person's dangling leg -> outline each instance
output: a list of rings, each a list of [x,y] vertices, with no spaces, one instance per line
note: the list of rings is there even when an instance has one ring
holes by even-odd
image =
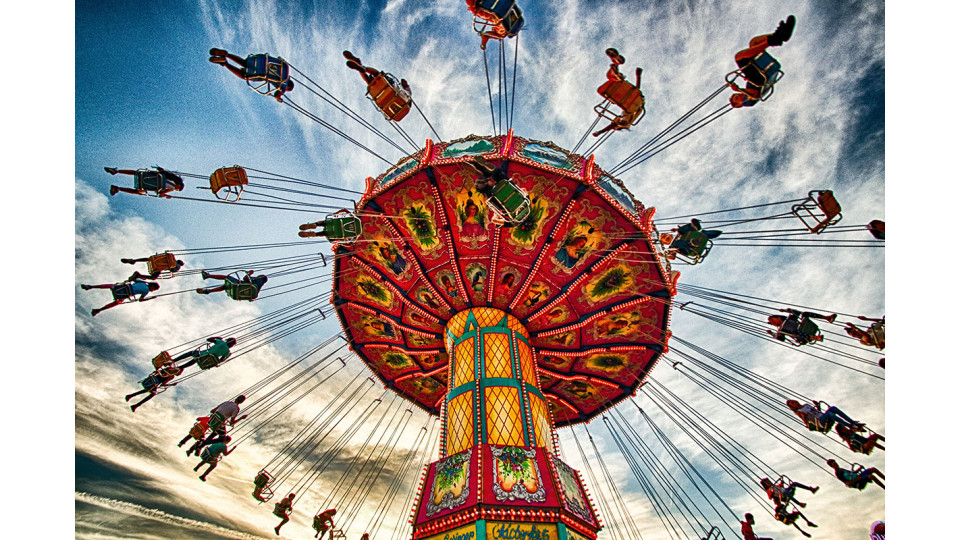
[[[81,284],[81,289],[85,290],[94,289],[112,289],[115,284],[107,284],[93,285],[89,285]]]
[[[149,392],[149,390],[145,389],[129,394],[125,396],[125,401],[129,401],[132,398],[138,395]]]
[[[143,404],[150,400],[157,395],[151,391],[148,396],[147,396],[139,402],[131,406],[131,410],[135,412],[136,409]]]
[[[862,426],[862,424],[856,421],[851,418],[838,408],[834,406],[830,406],[825,412],[821,413],[820,418],[821,421],[826,420],[834,420],[836,423],[844,425],[849,428],[854,429],[858,426]]]
[[[115,307],[122,302],[118,300],[113,301],[107,304],[101,308],[91,310],[91,315],[94,316],[103,311]]]
[[[224,291],[226,287],[223,285],[209,288],[199,288],[195,290],[199,294],[209,294],[217,292]]]
[[[111,185],[110,190],[110,195],[112,196],[119,192],[121,192],[138,195],[142,194],[143,192],[139,190],[131,188],[127,188],[113,185]]]

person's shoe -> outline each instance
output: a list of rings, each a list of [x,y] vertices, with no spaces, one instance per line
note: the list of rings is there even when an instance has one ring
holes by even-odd
[[[769,37],[767,41],[769,46],[780,46],[789,40],[795,27],[796,20],[794,16],[790,15],[786,20],[780,22],[776,30]]]
[[[206,479],[205,476],[200,476],[199,479],[204,482],[205,482]]]
[[[807,522],[807,525],[810,527],[814,528],[818,527],[818,525],[814,523],[810,522]]]
[[[136,411],[136,405],[132,405],[134,406],[130,406],[131,411],[134,412]]]
[[[819,489],[819,486],[814,486],[810,491],[815,494]]]
[[[278,527],[274,527],[276,528],[274,529],[277,536],[279,536],[279,525]],[[346,54],[346,51],[345,52]]]
[[[206,290],[202,288],[199,288],[195,291],[199,294],[208,294]]]
[[[798,506],[802,508],[805,508],[807,504],[802,502],[796,501],[793,502]]]
[[[208,53],[212,56],[218,56],[222,57],[227,55],[228,51],[222,49],[216,48],[211,48]]]
[[[82,290],[89,290],[93,287],[92,286],[85,284],[81,284],[80,286]]]
[[[830,323],[832,323],[836,320],[837,316],[837,314],[832,314],[825,319],[825,320]]]
[[[343,56],[348,60],[357,63],[357,64],[361,64],[361,62],[359,58],[354,55],[349,51],[344,50],[346,51],[343,51]]]
[[[134,395],[132,394],[125,396],[125,401],[129,401]]]
[[[104,167],[104,170],[108,173],[112,175],[116,175],[118,171],[118,169],[116,168]]]
[[[605,52],[611,60],[613,64],[617,65],[621,65],[625,63],[625,58],[614,48],[608,48]]]
[[[315,222],[312,223],[308,223],[300,225],[299,228],[302,231],[314,229],[319,225]]]
[[[210,274],[205,270],[201,270],[201,278],[205,280],[208,279]]]
[[[182,442],[181,442],[176,446],[180,447],[184,446],[182,445],[186,443]]]
[[[225,65],[227,62],[226,58],[221,56],[211,56],[208,60],[212,63]]]
[[[317,236],[317,233],[312,231],[299,231],[298,236],[306,238],[313,237]]]
[[[116,186],[111,185],[110,190],[110,195],[112,196],[116,195],[119,191],[119,188]]]
[[[135,261],[131,259],[125,258],[120,259],[120,261],[121,263],[128,264],[132,265],[135,264]]]
[[[98,309],[94,309],[92,310],[91,311],[91,316],[95,316],[94,317],[101,311]]]
[[[364,69],[362,65],[356,61],[352,60],[347,60],[346,65],[350,68],[364,73]]]

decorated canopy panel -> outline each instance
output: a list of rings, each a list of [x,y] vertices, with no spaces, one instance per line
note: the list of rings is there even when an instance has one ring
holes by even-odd
[[[540,369],[539,382],[557,427],[587,420],[633,393],[666,347],[671,300],[670,271],[652,239],[652,209],[646,209],[621,184],[594,165],[593,160],[573,155],[549,144],[508,136],[473,137],[449,143],[429,144],[376,179],[368,179],[367,191],[356,209],[364,230],[357,241],[336,245],[336,280],[333,299],[343,328],[354,349],[385,384],[428,411],[437,414],[449,383],[449,364],[442,337],[446,323],[455,313],[471,307],[494,307],[516,316],[528,331]],[[511,180],[529,196],[530,214],[517,224],[503,223],[478,185],[480,173],[467,163],[479,155],[492,165],[504,165]]]

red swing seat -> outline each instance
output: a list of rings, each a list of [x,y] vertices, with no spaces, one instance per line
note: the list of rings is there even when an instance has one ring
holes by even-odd
[[[842,219],[841,207],[831,190],[814,190],[809,192],[808,197],[803,201],[792,206],[792,213],[797,216],[812,233],[818,234],[828,227],[837,223]]]
[[[645,103],[643,94],[637,87],[626,81],[608,80],[597,89],[598,93],[606,100],[594,107],[594,111],[601,117],[612,122],[626,117],[630,120],[628,125],[633,126],[640,121],[645,113]],[[610,105],[615,105],[623,111],[619,115]]]

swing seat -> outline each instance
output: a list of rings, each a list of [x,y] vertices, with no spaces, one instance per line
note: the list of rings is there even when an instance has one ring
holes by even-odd
[[[223,362],[220,358],[214,355],[210,354],[202,354],[197,358],[197,365],[201,370],[205,370],[214,368],[219,366]]]
[[[203,438],[206,432],[206,429],[201,423],[197,422],[192,427],[189,432],[190,437],[195,438],[193,439],[199,440]]]
[[[246,59],[245,72],[245,79],[250,87],[259,93],[267,95],[278,89],[286,90],[290,77],[288,63],[280,57],[272,57],[266,54],[249,55]]]
[[[700,540],[725,540],[721,533],[719,527],[713,526],[708,532],[706,536]]]
[[[159,369],[164,366],[168,364],[172,364],[173,362],[171,355],[167,351],[163,351],[152,359],[152,364],[155,369]]]
[[[809,192],[808,198],[801,202],[792,206],[792,211],[804,224],[810,232],[818,234],[828,227],[837,223],[842,219],[841,208],[831,190],[814,190]]]
[[[226,420],[222,414],[223,413],[216,412],[211,414],[208,421],[208,428],[212,431],[210,432],[215,432],[219,430],[219,428],[223,426]]]
[[[160,376],[156,373],[152,373],[144,379],[140,381],[142,387],[147,390],[154,390],[160,387],[162,383]]]
[[[245,169],[239,166],[223,167],[215,171],[210,177],[210,188],[217,199],[223,200],[229,202],[235,202],[239,200],[244,188],[242,187],[248,184],[248,178]]]
[[[346,538],[345,532],[341,529],[333,529],[331,532],[331,539],[336,538]]]
[[[885,222],[881,220],[873,220],[868,223],[867,228],[873,237],[878,240],[885,240]]]
[[[690,250],[686,254],[677,249],[676,255],[679,259],[691,265],[699,264],[708,254],[712,248],[713,242],[702,231],[694,230],[680,234],[671,246],[671,247],[678,242],[685,242],[690,246]]]
[[[200,457],[203,462],[210,462],[210,449],[208,445],[201,450]],[[214,462],[218,462],[223,458],[222,454],[216,456]]]
[[[362,233],[362,224],[360,219],[348,212],[341,211],[341,212],[327,216],[323,224],[323,231],[326,238],[332,241],[340,241],[351,242],[357,240]]]
[[[176,267],[177,261],[176,257],[173,253],[165,252],[149,256],[147,263],[147,269],[149,274],[153,274],[157,272],[170,271]]]
[[[248,280],[244,281],[247,276],[245,273],[236,272],[228,276],[233,278],[225,281],[225,293],[232,299],[239,301],[251,301],[257,298],[259,294],[259,287]]]
[[[885,324],[880,322],[874,322],[866,331],[869,336],[878,350],[883,350],[885,347]]]
[[[641,91],[634,85],[626,81],[622,81],[608,80],[602,85],[597,90],[599,94],[612,104],[616,105],[622,109],[624,115],[633,115],[642,116],[644,107],[644,97]],[[611,120],[620,115],[611,115],[613,111],[603,108],[607,115],[601,113],[602,104],[595,106],[594,110],[601,116],[606,119]]]
[[[810,318],[806,317],[802,317],[798,329],[798,333],[802,336],[815,336],[820,335],[820,330],[816,323],[813,322]]]
[[[164,180],[161,174],[157,171],[153,171],[145,169],[139,169],[134,177],[134,181],[135,189],[144,192],[158,194],[160,190],[164,187]]]
[[[381,72],[367,85],[367,96],[377,107],[388,121],[400,122],[408,113],[412,99],[410,94],[392,74]]]
[[[468,8],[474,15],[474,30],[485,39],[482,44],[482,48],[485,48],[486,39],[494,39],[498,40],[508,37],[515,37],[522,28],[524,23],[521,10],[514,0],[478,0],[472,8],[468,1]]]
[[[133,295],[131,285],[128,283],[121,283],[112,286],[110,290],[114,300],[122,302],[128,300],[133,300]]]
[[[266,502],[273,497],[274,493],[270,485],[275,478],[263,468],[257,475],[254,480],[254,486],[253,497],[260,502]]]
[[[823,433],[829,433],[833,428],[835,424],[834,420],[830,419],[831,420],[822,421],[818,418],[816,421],[816,431]]]
[[[499,215],[506,222],[512,224],[517,224],[525,220],[530,215],[530,201],[526,191],[518,187],[510,180],[499,180],[493,187],[487,202]]]
[[[759,88],[758,95],[747,94],[752,98],[766,101],[774,93],[774,86],[783,76],[780,63],[767,52],[763,51],[752,59],[751,63],[735,71],[728,73],[725,79],[728,84],[735,82],[738,78],[742,79],[747,88]]]
[[[284,512],[285,508],[279,503],[275,503],[275,505],[274,509],[272,513],[276,516],[282,518],[287,517],[287,514]]]

